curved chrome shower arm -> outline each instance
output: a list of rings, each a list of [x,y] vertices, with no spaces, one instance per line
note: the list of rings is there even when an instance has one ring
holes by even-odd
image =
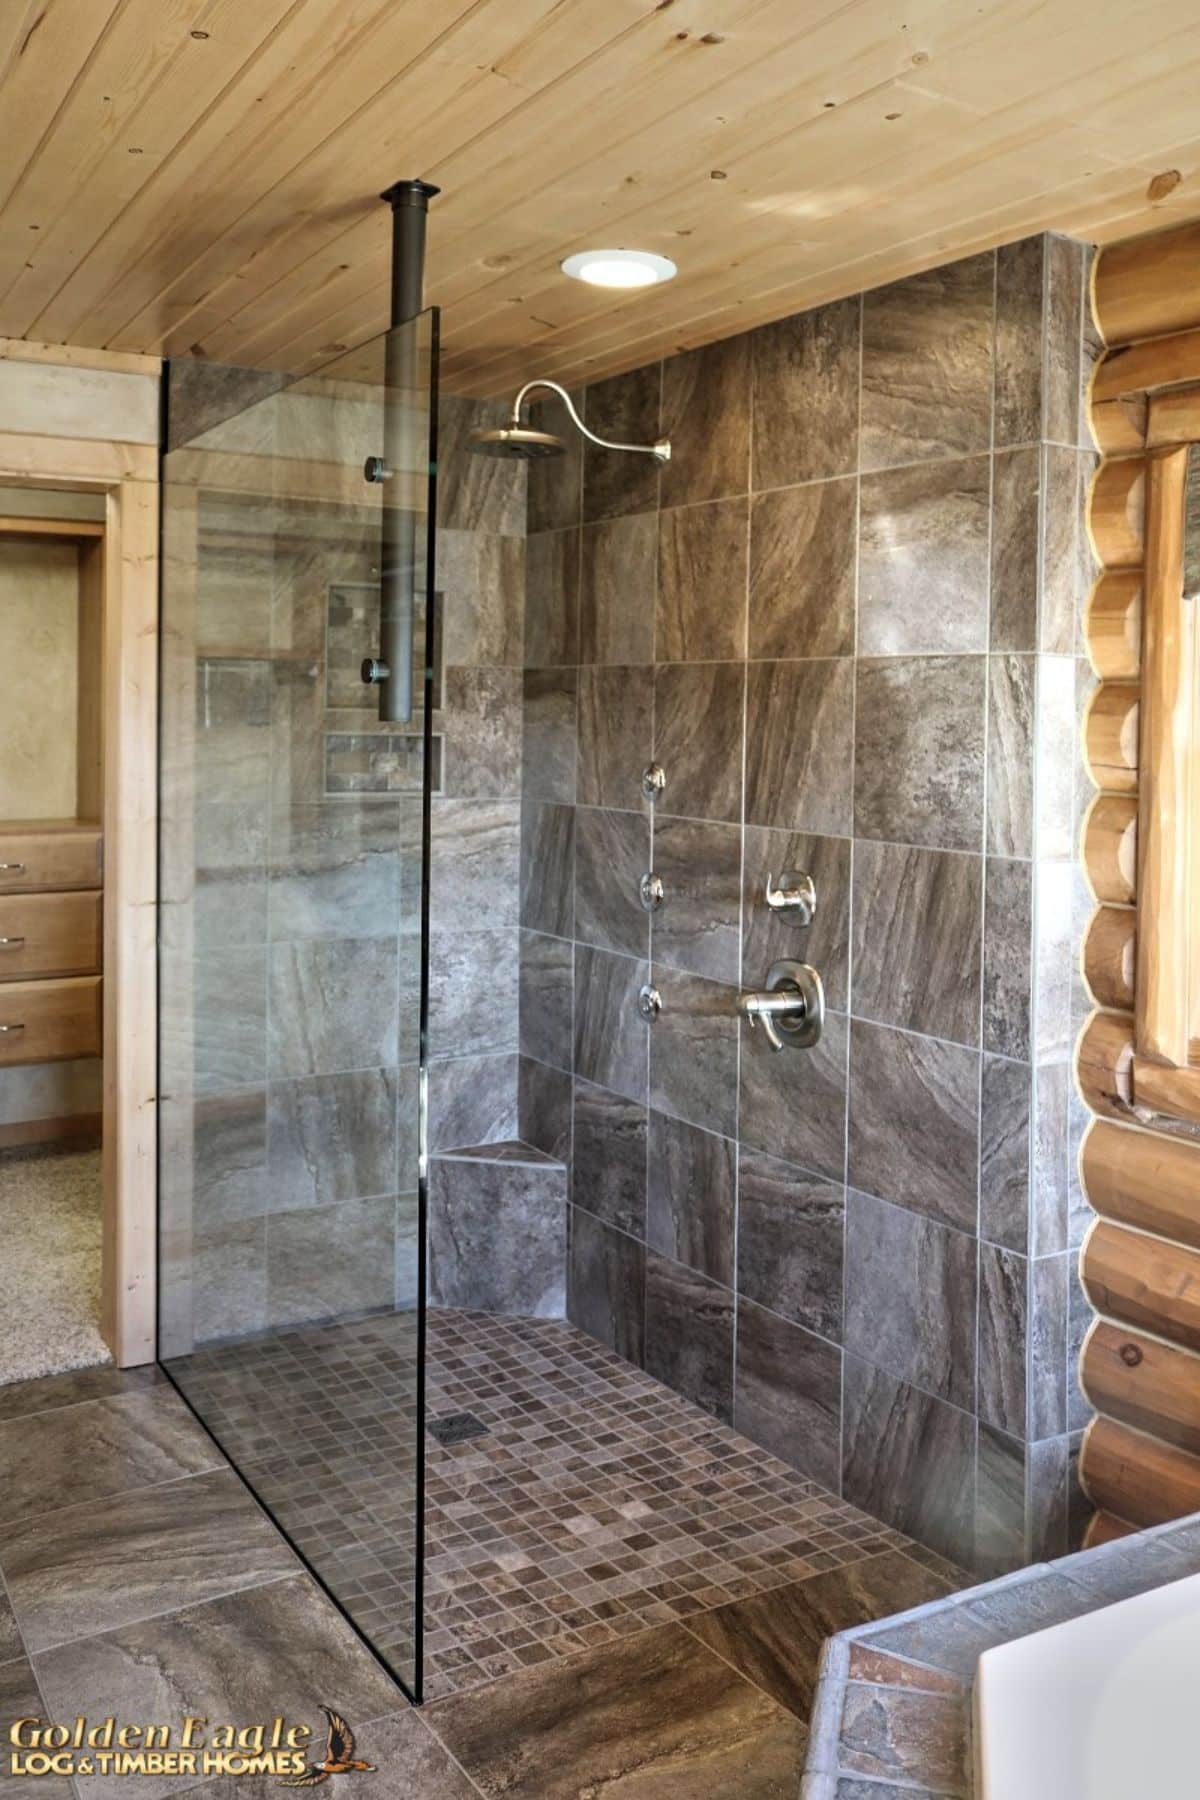
[[[546,389],[559,396],[580,433],[599,447],[615,450],[651,454],[663,463],[669,461],[671,456],[670,440],[661,439],[651,445],[616,442],[603,439],[590,430],[578,413],[569,394],[560,384],[544,378],[528,381],[518,392],[512,406],[511,423],[514,428],[521,425],[521,411],[527,396],[536,389]]]

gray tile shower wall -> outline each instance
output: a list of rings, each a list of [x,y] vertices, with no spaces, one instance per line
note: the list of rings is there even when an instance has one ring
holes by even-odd
[[[1066,1549],[1073,1449],[1082,1420],[1069,1356],[1080,1319],[1072,1263],[1084,1216],[1071,1182],[1072,926],[1077,904],[1076,694],[1084,685],[1076,618],[1089,578],[1081,515],[1091,465],[1081,402],[1088,372],[1085,246],[1048,236],[1003,248],[603,382],[575,395],[592,429],[635,441],[672,437],[672,463],[587,448],[529,469],[520,894],[520,1136],[573,1165],[568,1310],[572,1320],[800,1469],[954,1559],[990,1573]],[[737,994],[786,956],[810,959],[825,975],[830,1013],[818,1048],[776,1054],[736,1016]],[[764,906],[765,877],[797,868],[814,874],[819,911],[807,930]],[[667,898],[651,918],[638,905],[638,879],[653,868]],[[648,980],[663,998],[652,1027],[637,1016],[637,993]],[[640,783],[651,760],[666,770],[666,788],[651,806]]]

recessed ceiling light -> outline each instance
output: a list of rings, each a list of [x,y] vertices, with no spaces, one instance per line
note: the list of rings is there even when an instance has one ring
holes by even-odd
[[[624,249],[601,249],[586,251],[569,256],[561,264],[562,271],[569,276],[602,287],[631,289],[652,285],[672,279],[677,273],[676,264],[668,258],[648,252]]]

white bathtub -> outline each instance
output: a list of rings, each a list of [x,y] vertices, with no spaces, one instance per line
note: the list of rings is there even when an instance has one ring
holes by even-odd
[[[1200,1791],[1200,1576],[1193,1576],[986,1652],[979,1660],[974,1698],[977,1795],[983,1800],[1168,1800]]]

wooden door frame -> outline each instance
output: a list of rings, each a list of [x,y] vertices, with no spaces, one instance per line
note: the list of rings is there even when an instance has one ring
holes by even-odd
[[[159,459],[154,445],[0,432],[0,483],[101,493],[105,496],[103,667],[104,761],[103,796],[104,867],[102,1333],[119,1367],[152,1362],[156,1355],[157,1033],[157,851]]]

